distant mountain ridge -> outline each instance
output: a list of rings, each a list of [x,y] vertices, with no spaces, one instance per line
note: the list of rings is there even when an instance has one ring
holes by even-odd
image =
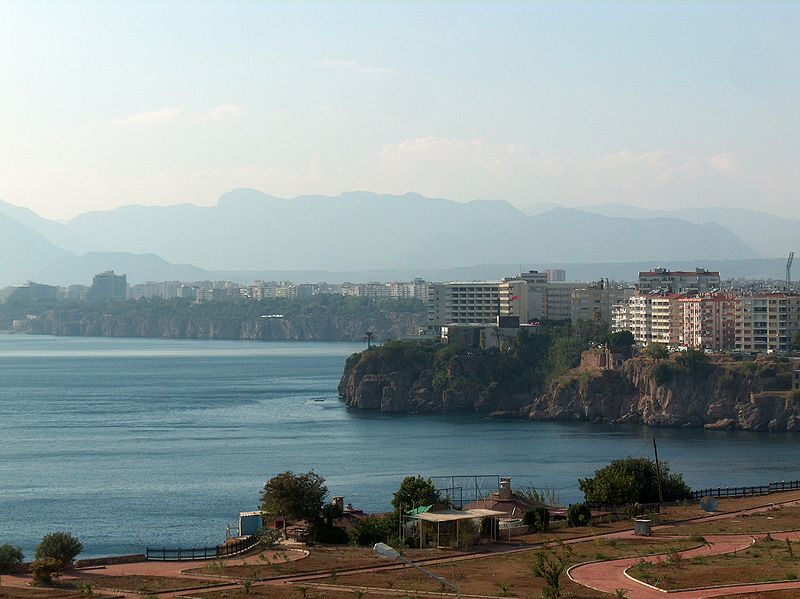
[[[700,266],[709,261],[756,260],[763,257],[745,238],[714,222],[692,222],[669,213],[619,215],[609,208],[576,209],[538,205],[528,214],[501,200],[480,200],[464,203],[425,197],[418,194],[386,195],[356,191],[334,196],[306,195],[287,200],[250,189],[237,189],[222,195],[215,206],[180,204],[169,206],[128,205],[111,210],[83,213],[65,224],[49,221],[24,208],[0,201],[1,250],[7,245],[29,248],[12,256],[0,254],[0,285],[23,276],[44,282],[88,282],[89,272],[110,268],[129,273],[129,281],[209,278],[212,272],[318,271],[325,272],[386,272],[458,269],[490,264],[651,263],[687,262]]]
[[[238,189],[223,195],[216,206],[200,207],[186,204],[164,207],[131,206],[80,215],[67,225],[80,236],[93,240],[98,251],[153,252],[171,262],[190,262],[211,270],[307,269],[350,270],[412,268],[416,266],[457,266],[514,261],[621,261],[683,259],[739,259],[760,257],[758,253],[730,231],[713,224],[694,225],[673,217],[645,221],[600,215],[560,207],[531,217],[502,200],[461,203],[411,194],[396,196],[353,191],[336,196],[301,196],[288,201],[250,189]]]
[[[716,223],[743,239],[765,257],[785,257],[789,251],[800,249],[800,220],[737,207],[702,207],[671,210],[658,210],[641,208],[617,203],[583,206],[581,210],[612,217],[620,217],[634,219],[647,219],[657,217],[667,217],[678,218],[695,224]]]

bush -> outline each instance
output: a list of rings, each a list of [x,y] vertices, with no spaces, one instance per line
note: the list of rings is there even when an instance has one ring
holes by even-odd
[[[312,526],[312,537],[315,542],[327,544],[347,544],[349,541],[348,533],[344,528],[331,525],[330,526],[322,524],[323,525]]]
[[[53,583],[53,577],[59,578],[63,574],[64,565],[60,560],[50,557],[42,557],[35,560],[30,566],[34,584],[41,585],[48,585]]]
[[[356,525],[348,531],[350,542],[356,545],[365,546],[371,546],[379,542],[387,542],[392,535],[396,536],[397,524],[397,519],[388,517],[372,516],[366,516],[358,521]]]
[[[54,532],[44,536],[35,551],[35,560],[50,558],[58,561],[61,565],[62,569],[72,564],[75,558],[82,550],[82,545],[79,540],[69,533],[65,532]]]
[[[636,503],[653,503],[659,501],[657,472],[654,461],[646,458],[629,458],[612,461],[609,465],[596,471],[593,478],[579,479],[579,486],[587,502],[617,505],[624,505]],[[692,492],[684,482],[682,475],[670,473],[668,463],[660,462],[663,497],[665,501],[677,501],[689,498]]]
[[[22,562],[24,555],[21,548],[9,544],[0,545],[0,572],[9,572],[15,570]]]
[[[591,510],[586,504],[572,504],[567,511],[567,522],[569,527],[590,526],[591,524]]]
[[[523,523],[531,528],[536,532],[544,532],[548,530],[549,526],[549,513],[547,509],[543,507],[537,507],[533,509],[526,511],[523,516]]]

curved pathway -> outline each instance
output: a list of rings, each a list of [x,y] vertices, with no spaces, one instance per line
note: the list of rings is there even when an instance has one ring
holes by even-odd
[[[709,589],[669,592],[651,587],[626,575],[626,570],[635,565],[642,559],[648,562],[656,562],[660,556],[650,556],[643,558],[635,557],[573,566],[567,573],[573,581],[590,588],[612,594],[618,589],[625,590],[629,599],[662,599],[667,596],[674,599],[699,599],[773,590],[800,589],[800,581],[735,585]],[[715,555],[739,551],[748,547],[758,538],[764,538],[767,534],[741,535],[704,535],[709,544],[679,553],[684,558]],[[800,540],[800,531],[780,533],[772,533],[772,538],[779,540],[789,539]]]

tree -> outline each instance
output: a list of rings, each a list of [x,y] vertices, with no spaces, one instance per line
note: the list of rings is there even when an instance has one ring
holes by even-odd
[[[579,319],[576,325],[576,334],[583,340],[588,343],[600,343],[607,338],[609,331],[608,323],[603,319],[599,312],[595,312],[591,319]]]
[[[571,504],[567,510],[566,517],[568,526],[573,527],[591,526],[591,510],[587,505],[578,503],[578,504]]]
[[[69,533],[65,532],[54,532],[45,535],[35,550],[35,559],[40,560],[51,558],[57,561],[61,564],[62,568],[66,568],[72,564],[75,558],[82,550],[82,545],[78,539]]]
[[[394,493],[392,500],[392,505],[397,512],[402,508],[407,509],[424,505],[430,505],[439,502],[441,499],[440,495],[433,484],[430,479],[425,479],[420,476],[409,476],[404,478],[397,492]]]
[[[13,570],[22,563],[24,555],[20,547],[8,544],[0,545],[0,572],[8,572]]]
[[[654,461],[647,458],[629,458],[612,461],[609,465],[595,471],[594,477],[579,480],[579,486],[587,502],[620,505],[636,503],[656,503],[659,499],[656,465]],[[670,473],[668,463],[660,462],[663,496],[665,501],[683,500],[690,497],[691,491],[684,481],[682,475],[675,473]]]
[[[536,552],[532,569],[534,576],[543,578],[546,586],[544,592],[544,597],[561,597],[560,588],[560,579],[569,566],[572,560],[573,552],[570,546],[564,545],[560,540],[557,546],[547,547]]]
[[[376,543],[381,542],[387,542],[390,538],[397,536],[397,528],[398,523],[397,519],[390,514],[383,516],[366,516],[358,520],[354,527],[349,530],[348,533],[353,544],[364,546],[372,546]]]
[[[800,331],[796,331],[793,335],[791,339],[790,349],[797,351],[800,351]]]
[[[549,526],[549,513],[546,507],[536,507],[531,510],[526,511],[523,515],[523,524],[524,524],[530,527],[536,532],[546,532]]]
[[[364,336],[364,337],[368,344],[368,349],[370,349],[372,340],[373,340],[374,336],[374,332],[370,331],[365,331]]]
[[[552,368],[551,376],[556,377],[579,365],[584,344],[580,338],[576,337],[560,337],[554,340],[549,351],[549,357]]]
[[[283,472],[268,480],[265,484],[261,499],[261,513],[269,519],[280,515],[283,519],[285,532],[287,518],[306,520],[313,524],[319,521],[324,503],[328,490],[324,483],[324,478],[312,471],[296,475],[290,471]]]
[[[651,343],[644,351],[645,355],[658,361],[668,358],[669,354],[667,348],[664,344],[658,343]]]
[[[625,330],[609,334],[607,338],[608,347],[614,350],[623,350],[629,348],[636,342],[632,332]]]
[[[686,369],[691,374],[698,374],[704,371],[708,365],[708,357],[703,350],[689,348],[688,349],[678,354],[675,361],[682,367]]]

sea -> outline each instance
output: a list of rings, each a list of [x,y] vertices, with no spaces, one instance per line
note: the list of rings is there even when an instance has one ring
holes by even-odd
[[[800,479],[800,434],[732,432],[493,419],[471,414],[387,414],[347,409],[336,392],[346,358],[364,347],[360,343],[216,341],[55,337],[0,334],[0,542],[21,546],[29,559],[44,533],[62,530],[75,534],[85,546],[81,557],[139,553],[147,547],[196,547],[217,545],[236,529],[239,512],[257,510],[264,481],[283,471],[316,472],[325,478],[331,495],[342,495],[353,507],[376,513],[390,509],[391,496],[406,475],[431,477],[458,498],[496,483],[497,476],[511,476],[514,488],[536,487],[568,503],[582,499],[577,482],[615,458],[652,455],[652,438],[657,440],[659,455],[694,488],[743,485]]]

